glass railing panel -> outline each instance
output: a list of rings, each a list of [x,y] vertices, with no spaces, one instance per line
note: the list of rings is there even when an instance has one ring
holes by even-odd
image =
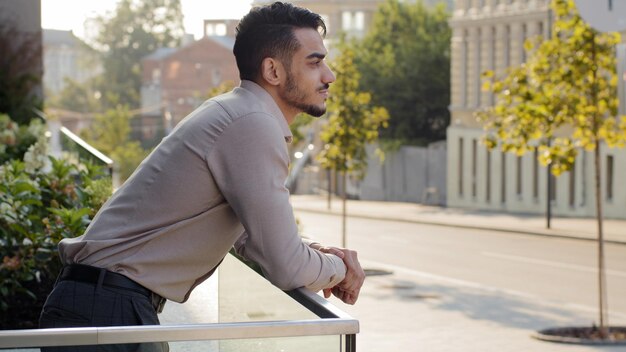
[[[219,313],[219,323],[232,322],[287,320],[321,319],[319,317],[294,300],[281,290],[274,286],[264,278],[249,268],[233,256],[228,255],[218,269],[219,291]]]
[[[305,290],[294,290],[288,294],[276,288],[250,268],[232,256],[227,256],[216,274],[195,290],[189,302],[182,304],[168,303],[164,312],[160,318],[162,325],[152,326],[101,327],[87,328],[0,331],[0,350],[6,348],[10,351],[39,351],[29,346],[48,345],[105,344],[169,341],[170,351],[305,351],[354,351],[354,335],[359,331],[358,322],[330,304],[318,295]],[[90,351],[90,345],[83,351]],[[21,349],[15,347],[28,346]],[[67,350],[62,347],[58,351]]]
[[[169,343],[171,352],[179,351],[181,352],[204,351],[235,352],[248,352],[265,351],[270,352],[274,351],[279,352],[337,352],[341,351],[341,336],[308,336],[306,337],[299,337],[277,338],[223,340],[217,341],[205,341],[183,342]]]

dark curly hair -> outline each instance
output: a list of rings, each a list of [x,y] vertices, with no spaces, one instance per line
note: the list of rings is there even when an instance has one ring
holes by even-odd
[[[300,45],[294,33],[294,29],[301,28],[311,28],[320,32],[322,36],[326,36],[326,26],[321,16],[306,9],[287,3],[275,2],[269,5],[254,8],[246,15],[242,19],[236,28],[237,32],[233,51],[240,74],[240,79],[255,80],[260,76],[261,63],[264,59],[270,57],[278,59],[289,69],[291,62],[291,58]]]

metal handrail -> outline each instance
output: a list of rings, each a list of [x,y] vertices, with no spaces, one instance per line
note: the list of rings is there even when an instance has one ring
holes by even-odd
[[[358,321],[352,318],[331,318],[320,320],[303,320],[231,323],[164,325],[133,326],[70,328],[37,329],[0,331],[0,348],[27,348],[53,346],[66,346],[135,343],[189,341],[265,338],[334,335],[352,335],[359,332],[359,326]]]
[[[75,143],[105,164],[112,167],[113,160],[108,157],[75,134],[65,127],[61,125],[60,130],[65,136],[69,138]]]
[[[96,159],[103,164],[104,164],[109,171],[110,175],[113,176],[114,168],[114,161],[110,158],[92,146],[87,142],[64,126],[59,126],[59,133],[68,138],[70,141],[83,150],[91,157]],[[32,111],[40,118],[44,121],[48,122],[48,118],[44,112],[36,108],[33,108]]]

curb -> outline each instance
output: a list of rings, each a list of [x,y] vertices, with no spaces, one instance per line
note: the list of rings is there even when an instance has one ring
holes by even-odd
[[[597,238],[584,237],[580,236],[541,232],[539,231],[523,230],[514,228],[467,225],[415,219],[395,218],[353,213],[349,213],[348,217],[373,220],[398,222],[447,227],[475,230],[493,231],[517,234],[537,236],[557,238],[571,239],[597,242]],[[305,208],[295,206],[292,208],[296,211],[327,215],[342,216],[342,214],[331,211]],[[604,243],[612,244],[626,245],[626,241],[604,239]]]
[[[552,328],[535,332],[530,336],[536,339],[548,342],[565,344],[597,346],[621,346],[626,345],[626,339],[616,339],[614,340],[609,338],[605,339],[596,339],[562,336],[557,332],[572,329],[577,329],[580,327],[564,327],[562,328]],[[626,328],[619,326],[621,327],[607,327],[610,329],[618,329],[624,331]]]

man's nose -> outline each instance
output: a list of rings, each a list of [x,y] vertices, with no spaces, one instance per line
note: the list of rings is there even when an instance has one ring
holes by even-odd
[[[326,65],[326,69],[324,74],[322,77],[323,83],[327,84],[332,83],[336,80],[336,78],[334,74],[330,68]]]

